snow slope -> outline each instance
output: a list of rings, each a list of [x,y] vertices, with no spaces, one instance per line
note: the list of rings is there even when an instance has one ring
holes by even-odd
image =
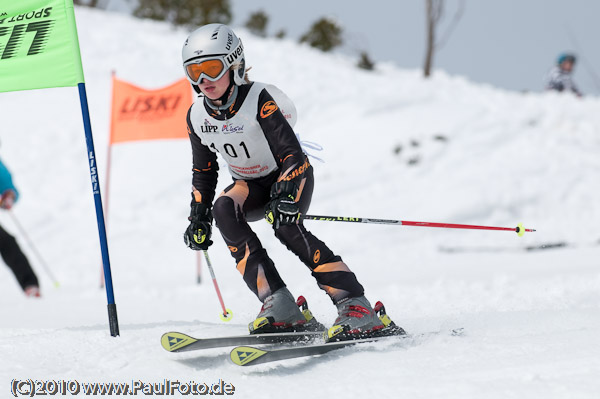
[[[294,100],[300,117],[296,129],[304,140],[320,143],[325,164],[314,161],[317,185],[310,213],[515,227],[518,222],[539,230],[520,239],[513,233],[307,222],[307,226],[344,258],[366,288],[368,298],[383,301],[393,319],[411,333],[465,328],[462,338],[443,334],[403,344],[372,345],[357,351],[350,349],[315,358],[240,369],[228,361],[228,349],[172,355],[159,347],[160,334],[171,329],[201,337],[242,334],[261,306],[245,287],[218,233],[210,253],[227,307],[234,311],[234,319],[226,324],[218,319],[219,306],[206,268],[202,270],[204,282],[196,285],[196,256],[181,243],[189,205],[191,152],[185,140],[121,144],[113,149],[108,225],[110,254],[121,337],[109,337],[105,292],[100,286],[101,262],[77,90],[69,88],[0,94],[3,121],[0,155],[12,172],[22,197],[14,212],[61,284],[56,289],[6,211],[0,215],[0,224],[17,236],[41,278],[43,299],[25,299],[8,268],[0,267],[0,354],[0,395],[7,397],[12,379],[75,380],[82,382],[162,382],[166,379],[212,383],[221,379],[234,385],[236,398],[282,395],[287,398],[390,395],[413,398],[596,398],[600,389],[600,264],[600,203],[600,119],[598,98],[577,99],[567,95],[514,93],[480,85],[439,72],[425,82],[419,72],[379,64],[377,72],[358,71],[350,60],[285,41],[254,38],[241,29],[252,79],[276,84]],[[121,78],[143,87],[161,87],[181,78],[180,48],[188,32],[162,24],[84,8],[75,8],[101,179],[105,178],[112,69]],[[253,225],[294,295],[305,294],[317,319],[331,324],[336,312],[303,265],[277,242],[266,222]],[[558,243],[568,246],[531,251],[524,248]],[[230,177],[222,169],[219,188],[229,185]]]

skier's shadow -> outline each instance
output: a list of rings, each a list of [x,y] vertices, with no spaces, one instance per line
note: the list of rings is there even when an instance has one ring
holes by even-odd
[[[327,362],[331,362],[338,361],[345,356],[331,353],[321,355],[302,359],[296,359],[297,364],[292,365],[288,364],[293,360],[289,360],[284,362],[276,362],[265,365],[258,365],[253,367],[244,374],[250,376],[258,376],[267,374],[281,377],[297,375],[300,372],[314,370],[315,365],[321,365]]]
[[[303,359],[296,359],[297,364],[291,365],[287,362],[275,362],[264,365],[259,365],[248,367],[241,367],[246,375],[261,375],[268,374],[282,376],[294,375],[300,372],[312,369],[317,362],[320,363],[339,360],[344,355],[338,355],[332,353]],[[173,361],[187,366],[197,371],[204,371],[224,367],[229,367],[239,369],[241,368],[234,364],[226,354],[220,353],[220,354],[196,356],[183,359],[174,359]]]
[[[316,364],[322,365],[327,362],[338,362],[342,359],[345,363],[350,364],[355,361],[360,362],[362,358],[360,355],[367,353],[384,353],[392,351],[404,351],[420,345],[435,337],[439,336],[439,332],[435,331],[410,335],[397,342],[389,342],[385,345],[379,345],[374,343],[359,347],[348,347],[320,355],[299,359],[291,359],[284,362],[276,362],[263,365],[258,365],[252,368],[246,375],[257,376],[268,374],[280,376],[291,376],[303,371],[313,371]],[[462,336],[464,332],[463,328],[451,330],[450,336]],[[296,364],[289,363],[296,360]]]
[[[205,355],[182,359],[174,359],[175,362],[185,365],[195,370],[200,371],[210,370],[219,367],[229,364],[233,365],[233,363],[229,361],[229,359],[222,354],[217,354],[209,356]]]
[[[326,362],[337,362],[344,358],[344,362],[352,362],[354,357],[353,354],[385,352],[396,350],[406,350],[419,345],[439,335],[439,331],[435,331],[411,335],[398,342],[388,342],[387,345],[367,344],[362,347],[349,347],[340,349],[332,352],[306,358],[290,359],[284,362],[277,362],[247,367],[243,367],[245,375],[258,376],[267,374],[281,376],[288,376],[295,375],[300,372],[313,370],[316,364],[322,364]],[[225,366],[235,368],[239,368],[230,359],[227,355],[221,352],[213,355],[206,355],[174,360],[183,365],[184,364],[198,371],[202,371]],[[463,335],[463,328],[452,330],[450,336],[459,336]],[[355,359],[361,359],[360,355]]]

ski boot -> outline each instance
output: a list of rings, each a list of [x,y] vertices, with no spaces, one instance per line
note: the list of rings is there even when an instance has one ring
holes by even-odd
[[[404,330],[393,322],[387,314],[383,305],[379,300],[373,309],[368,300],[363,296],[360,297],[350,298],[343,300],[337,304],[339,314],[332,327],[328,329],[324,336],[325,342],[333,342],[357,339],[374,338],[395,335],[402,335],[406,334]]]
[[[325,327],[314,318],[308,307],[306,299],[302,296],[298,297],[298,301],[294,301],[293,296],[285,286],[265,299],[261,310],[254,321],[249,324],[249,328],[250,334],[289,332],[314,331],[324,331]]]

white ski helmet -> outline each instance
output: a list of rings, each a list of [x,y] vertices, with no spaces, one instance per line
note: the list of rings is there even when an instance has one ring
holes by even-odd
[[[208,24],[197,29],[188,36],[182,48],[182,59],[186,76],[193,85],[198,85],[204,77],[212,82],[219,79],[232,68],[233,69],[234,85],[241,85],[245,83],[245,61],[242,43],[230,27],[222,24]]]

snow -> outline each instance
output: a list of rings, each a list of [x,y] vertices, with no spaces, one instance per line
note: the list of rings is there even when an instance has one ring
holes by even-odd
[[[0,154],[22,195],[13,212],[61,285],[57,289],[6,211],[0,215],[0,224],[17,236],[42,281],[42,299],[24,298],[8,267],[0,267],[0,349],[0,392],[7,397],[13,378],[84,382],[159,383],[167,379],[211,384],[223,380],[234,385],[236,398],[278,395],[293,398],[337,396],[360,397],[382,395],[415,398],[597,398],[600,391],[600,271],[599,267],[600,175],[600,98],[576,98],[569,95],[508,92],[436,71],[432,79],[423,81],[420,72],[380,63],[376,72],[359,71],[345,56],[325,54],[287,40],[259,39],[240,29],[253,80],[274,83],[294,100],[299,118],[295,128],[303,140],[317,142],[325,148],[316,154],[326,163],[315,162],[316,187],[310,213],[319,214],[514,227],[519,222],[538,231],[520,238],[514,233],[306,221],[308,228],[343,257],[365,287],[368,299],[383,301],[392,319],[411,333],[441,332],[403,344],[377,344],[316,357],[242,368],[229,362],[227,348],[175,355],[160,348],[160,335],[174,329],[199,337],[242,334],[261,307],[241,279],[219,234],[209,252],[227,308],[233,309],[234,319],[226,324],[218,318],[220,307],[204,264],[202,285],[196,283],[196,255],[182,244],[189,208],[191,150],[186,140],[123,144],[113,147],[110,195],[107,219],[111,265],[121,336],[110,338],[104,289],[100,288],[101,259],[77,89],[71,88],[2,93],[3,130]],[[179,51],[188,32],[160,23],[79,7],[76,14],[100,176],[105,180],[111,91],[110,72],[141,87],[162,87],[182,77]],[[258,222],[253,225],[294,295],[305,295],[315,316],[328,325],[336,317],[335,309],[303,265],[274,238],[269,224]],[[218,190],[229,184],[230,176],[222,169]],[[565,242],[567,246],[528,251],[524,249]],[[446,333],[455,328],[465,328],[460,338]]]

